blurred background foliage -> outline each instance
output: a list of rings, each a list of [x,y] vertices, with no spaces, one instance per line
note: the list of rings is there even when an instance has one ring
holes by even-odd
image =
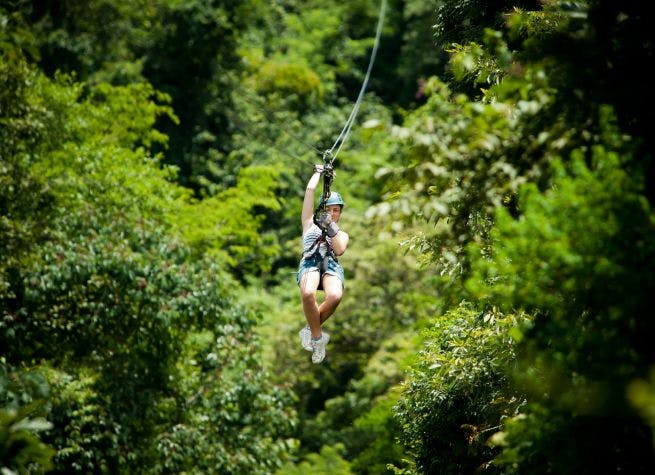
[[[334,187],[346,200],[342,223],[352,240],[342,262],[346,272],[346,297],[326,326],[332,337],[324,364],[312,365],[296,338],[304,322],[294,275],[300,251],[299,216],[306,180],[341,131],[360,89],[369,60],[380,5],[379,1],[92,0],[88,2],[8,0],[0,2],[0,463],[2,473],[170,473],[277,474],[614,473],[649,474],[655,471],[654,325],[648,309],[654,289],[653,90],[644,71],[655,51],[650,9],[638,0],[520,1],[388,0],[378,57],[354,128],[337,160]]]

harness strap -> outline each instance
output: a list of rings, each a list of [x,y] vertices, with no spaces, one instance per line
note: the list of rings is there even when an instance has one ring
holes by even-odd
[[[320,244],[325,241],[328,251],[325,256],[324,259],[329,257],[333,258],[337,263],[338,260],[335,252],[331,245],[327,240],[325,230],[321,235],[317,237],[307,251],[303,255],[303,259],[310,259],[317,255],[320,257]]]

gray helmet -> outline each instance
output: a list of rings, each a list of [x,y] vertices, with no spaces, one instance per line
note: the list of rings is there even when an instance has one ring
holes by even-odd
[[[336,192],[332,191],[329,196],[326,202],[326,206],[333,205],[339,205],[343,207],[345,204],[340,194]],[[319,206],[321,206],[323,201],[323,197],[322,194],[319,200]]]

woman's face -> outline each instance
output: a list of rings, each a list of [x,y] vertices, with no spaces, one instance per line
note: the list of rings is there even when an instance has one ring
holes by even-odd
[[[326,210],[330,215],[333,222],[338,222],[339,219],[341,214],[341,205],[327,205]]]

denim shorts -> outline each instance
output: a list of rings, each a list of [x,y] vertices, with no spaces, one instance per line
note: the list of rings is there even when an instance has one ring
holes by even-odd
[[[299,286],[303,275],[307,272],[317,270],[315,271],[320,271],[320,267],[322,259],[318,256],[307,259],[303,258],[300,262],[297,274],[297,282]],[[345,287],[345,280],[344,271],[341,265],[335,260],[330,257],[327,261],[327,268],[323,274],[336,275]],[[318,289],[322,289],[322,274],[321,276]]]

